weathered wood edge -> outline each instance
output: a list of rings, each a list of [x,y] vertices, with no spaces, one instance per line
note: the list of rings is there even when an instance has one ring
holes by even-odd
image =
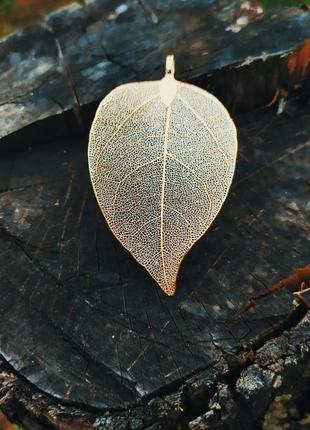
[[[196,430],[208,428],[219,428],[238,429],[240,425],[248,426],[254,423],[259,427],[267,412],[270,404],[277,395],[288,394],[297,400],[307,395],[309,381],[310,353],[310,321],[308,311],[309,301],[303,301],[302,295],[300,301],[284,321],[267,332],[261,334],[253,343],[246,345],[235,355],[222,351],[218,364],[211,368],[201,369],[186,379],[179,381],[154,394],[140,403],[128,409],[102,411],[96,408],[86,407],[73,402],[60,401],[40,391],[27,381],[2,359],[0,375],[0,407],[11,417],[30,429],[118,429],[147,429],[151,430],[185,428]],[[303,280],[296,276],[292,290],[298,290],[302,282],[310,282],[310,269],[308,265],[303,271]]]
[[[9,365],[3,361],[0,374],[1,386],[0,390],[2,407],[9,415],[13,414],[29,425],[29,419],[33,421],[28,428],[42,428],[71,429],[96,428],[100,429],[147,428],[154,430],[162,428],[171,429],[179,425],[195,430],[201,429],[208,425],[216,428],[222,419],[230,429],[239,421],[246,423],[249,417],[244,415],[244,405],[258,404],[255,417],[258,422],[262,419],[268,407],[268,402],[277,395],[288,392],[298,397],[306,391],[307,378],[303,378],[303,372],[309,368],[309,317],[306,313],[307,307],[301,303],[288,318],[284,324],[268,334],[264,334],[257,341],[257,349],[250,344],[234,358],[223,352],[223,360],[216,369],[207,369],[196,374],[186,381],[180,382],[179,386],[169,387],[165,393],[160,393],[147,403],[128,410],[106,412],[104,417],[99,411],[82,409],[78,405],[61,404],[56,400],[38,391],[11,369]],[[253,380],[259,381],[256,387],[250,386],[249,377]],[[294,389],[291,385],[292,380],[297,385]],[[217,372],[221,375],[218,379]]]
[[[40,391],[22,378],[3,359],[0,368],[0,406],[8,416],[28,425],[32,429],[58,429],[63,430],[86,429],[110,430],[135,429],[147,429],[151,430],[185,428],[196,430],[208,428],[219,428],[236,429],[248,425],[261,425],[270,405],[277,395],[288,394],[295,398],[301,398],[308,390],[310,362],[310,321],[307,304],[300,302],[280,325],[275,327],[268,333],[264,333],[251,345],[247,345],[235,355],[228,354],[224,350],[218,364],[211,369],[202,369],[187,380],[167,389],[133,408],[100,413],[101,410],[81,408],[78,404],[62,403]]]
[[[180,380],[174,381],[172,382],[174,383],[167,386],[169,387],[165,386],[165,389],[160,391],[154,391],[153,395],[164,395],[165,392],[175,389],[181,384],[185,382],[189,375],[187,373],[186,376]],[[290,122],[294,124],[295,120],[294,118],[285,118],[283,114],[282,119]],[[270,336],[270,334],[266,333],[262,340],[260,337],[259,345],[266,341],[266,335]],[[301,281],[302,280],[298,281],[298,279],[293,286],[295,287],[294,289],[295,291],[298,287]],[[238,290],[240,286],[240,289],[244,288],[246,284],[245,284],[242,282],[238,284]],[[271,334],[274,336],[276,334],[273,329]],[[287,102],[287,106],[292,102],[293,104],[293,100]],[[288,271],[291,266],[292,268],[292,265],[288,265],[290,266],[287,266]],[[273,301],[277,302],[277,298],[273,298]],[[269,301],[268,299],[267,302],[265,300],[265,305],[266,303],[268,306]],[[287,292],[282,290],[282,293],[287,294]],[[138,405],[132,404],[133,408],[134,407]],[[218,354],[218,357],[221,357],[221,354]],[[218,351],[218,345],[217,348],[216,348],[218,352],[220,352],[220,350]],[[197,373],[196,369],[195,371],[195,375]],[[272,300],[270,300],[270,303],[272,303]],[[256,348],[258,347],[256,342]],[[296,122],[298,117],[297,115]],[[306,182],[305,185],[307,187]],[[86,405],[86,409],[88,409],[87,407]],[[304,178],[305,180],[307,179],[305,178]],[[308,274],[309,276],[309,271]],[[281,317],[282,319],[282,314]]]
[[[232,23],[236,12],[240,6],[240,1],[228,2],[223,0],[219,6],[226,6],[223,17],[211,2],[207,4],[197,1],[182,5],[172,3],[169,7],[170,20],[177,22],[184,12],[200,15],[199,10],[203,10],[204,14],[194,28],[188,28],[186,45],[175,42],[183,35],[183,27],[170,27],[166,36],[167,42],[160,48],[154,35],[143,34],[151,27],[160,33],[164,31],[161,26],[168,8],[164,2],[158,1],[154,10],[158,17],[158,23],[150,23],[140,2],[129,2],[127,10],[119,18],[115,12],[117,4],[114,0],[105,4],[99,0],[86,2],[86,6],[74,5],[48,16],[42,24],[22,30],[0,42],[0,52],[3,59],[0,68],[4,74],[0,87],[0,111],[6,125],[1,131],[0,150],[5,151],[37,144],[48,133],[49,140],[75,135],[87,132],[98,103],[105,94],[120,83],[148,79],[161,78],[165,53],[174,50],[177,61],[177,77],[204,87],[214,93],[232,110],[242,111],[269,103],[278,87],[292,89],[296,83],[288,71],[287,64],[288,56],[295,52],[310,36],[310,13],[296,9],[285,9],[263,15],[251,22],[237,33],[226,31]],[[123,25],[128,25],[135,15],[135,28],[139,35],[131,35],[123,31]],[[26,57],[33,41],[42,39],[47,48],[38,43],[34,45],[35,59]],[[126,55],[119,46],[131,45],[137,37],[136,47]],[[16,70],[19,65],[17,58],[23,58],[23,71],[20,75]],[[206,39],[200,43],[199,50],[190,48],[201,40],[202,34],[207,34]],[[109,50],[99,42],[102,38],[107,40]],[[102,66],[104,70],[95,79],[95,71]],[[285,38],[281,37],[281,33],[289,25],[290,31],[285,31]],[[146,38],[148,45],[144,47],[142,35]],[[208,50],[208,55],[201,54],[203,48]],[[274,33],[273,39],[269,37],[271,27]],[[210,30],[210,20],[216,22]],[[13,79],[14,88],[8,88]]]

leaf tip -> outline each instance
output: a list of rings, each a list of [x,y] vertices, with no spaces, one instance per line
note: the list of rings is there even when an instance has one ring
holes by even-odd
[[[176,283],[170,284],[164,283],[166,284],[160,285],[160,286],[163,291],[169,296],[173,296],[175,294],[176,288]]]

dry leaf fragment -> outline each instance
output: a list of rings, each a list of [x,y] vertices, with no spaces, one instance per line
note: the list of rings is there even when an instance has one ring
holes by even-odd
[[[227,111],[215,97],[198,87],[175,80],[173,56],[167,56],[166,76],[159,81],[132,83],[119,86],[106,96],[99,106],[91,129],[88,154],[91,179],[98,202],[106,221],[117,238],[146,269],[168,295],[174,295],[177,275],[182,260],[191,247],[206,231],[218,213],[228,193],[234,172],[237,149],[237,139],[235,126]]]

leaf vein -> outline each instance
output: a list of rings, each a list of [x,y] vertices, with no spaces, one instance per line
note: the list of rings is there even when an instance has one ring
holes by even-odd
[[[212,213],[213,207],[211,196],[207,188],[207,185],[205,181],[199,177],[193,169],[185,163],[180,160],[172,154],[170,152],[166,155],[177,163],[184,167],[187,171],[189,171],[196,180],[203,185],[207,198],[209,202],[210,207],[209,214]]]
[[[161,193],[160,208],[160,251],[163,270],[164,280],[166,285],[168,285],[166,271],[165,263],[164,236],[164,207],[165,193],[166,171],[166,167],[168,148],[168,144],[169,130],[171,111],[171,104],[167,109],[164,140],[163,157],[162,183]]]
[[[153,159],[145,163],[141,164],[138,166],[133,170],[124,176],[118,183],[114,192],[113,201],[113,212],[115,216],[115,205],[119,190],[119,189],[124,182],[125,181],[131,176],[142,168],[148,165],[152,164],[157,161],[158,161],[163,158],[163,155],[160,155],[160,156]]]
[[[142,109],[145,105],[159,97],[158,95],[153,96],[149,98],[142,103],[140,104],[134,109],[126,117],[120,124],[112,134],[109,138],[104,146],[101,150],[96,161],[96,170],[98,164],[101,160],[102,153],[104,152],[112,140],[127,123],[132,117]]]
[[[164,208],[165,207],[170,210],[171,210],[179,215],[185,222],[189,227],[191,232],[192,226],[190,223],[183,214],[176,209],[168,205],[164,204]]]
[[[158,216],[154,217],[148,221],[147,221],[140,226],[134,233],[132,236],[130,243],[130,251],[133,244],[134,239],[139,232],[146,226],[149,224],[150,224],[160,218],[159,214]]]
[[[182,102],[193,114],[205,127],[211,136],[215,143],[218,149],[224,157],[227,167],[229,167],[229,160],[228,156],[220,144],[218,140],[215,135],[206,122],[195,110],[190,104],[187,100],[186,100],[180,95],[178,95],[179,100],[183,101]]]

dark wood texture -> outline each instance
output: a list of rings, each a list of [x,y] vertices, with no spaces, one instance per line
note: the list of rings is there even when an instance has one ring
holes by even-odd
[[[297,79],[289,72],[288,59],[310,35],[310,13],[290,9],[260,17],[235,34],[224,30],[235,22],[240,6],[238,2],[156,2],[151,10],[144,2],[132,2],[122,14],[114,2],[92,1],[86,7],[75,6],[50,16],[43,25],[27,29],[4,40],[1,46],[1,129],[0,147],[5,151],[0,160],[0,351],[3,360],[0,375],[0,404],[30,428],[89,429],[170,429],[238,428],[237,421],[258,428],[274,396],[287,390],[296,398],[307,391],[309,376],[303,377],[309,367],[309,325],[307,296],[293,294],[307,288],[310,277],[309,254],[310,106],[307,73]],[[172,298],[165,296],[148,275],[117,242],[104,222],[91,189],[87,165],[87,139],[78,128],[87,126],[97,100],[119,83],[135,79],[151,79],[161,76],[164,53],[176,51],[180,77],[211,89],[227,103],[237,123],[240,147],[235,178],[228,198],[208,233],[194,246],[182,264],[176,295]],[[282,91],[272,107],[264,108],[278,87]]]
[[[83,128],[87,130],[97,102],[113,88],[124,82],[162,78],[165,55],[175,52],[178,77],[213,91],[231,108],[236,109],[260,106],[271,99],[278,86],[288,86],[291,82],[287,72],[287,56],[310,36],[310,14],[297,9],[285,9],[269,13],[255,21],[255,12],[247,13],[240,9],[241,1],[209,1],[194,0],[185,2],[160,0],[152,1],[152,9],[140,1],[131,1],[120,6],[115,0],[87,0],[85,6],[75,4],[61,11],[49,15],[41,25],[33,26],[14,34],[0,43],[0,114],[3,122],[0,131],[0,149],[7,150],[13,146],[32,145],[45,139],[53,140],[65,135],[78,135]],[[250,23],[237,33],[229,30],[239,16],[244,14],[248,17]]]

